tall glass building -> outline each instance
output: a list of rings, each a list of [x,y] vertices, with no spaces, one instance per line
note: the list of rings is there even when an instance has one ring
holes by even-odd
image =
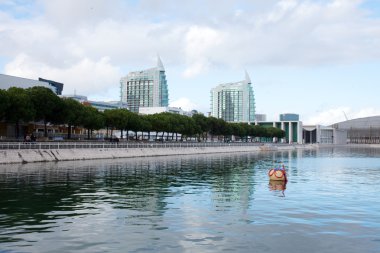
[[[245,74],[245,80],[239,82],[231,83],[221,84],[211,90],[211,116],[222,119],[228,122],[255,122],[255,100],[250,78],[247,72]]]
[[[140,107],[164,107],[168,106],[168,90],[166,76],[164,67],[160,58],[158,56],[157,62],[157,66],[146,70],[130,72],[126,77],[121,78],[121,103],[127,103],[130,111],[138,113]]]

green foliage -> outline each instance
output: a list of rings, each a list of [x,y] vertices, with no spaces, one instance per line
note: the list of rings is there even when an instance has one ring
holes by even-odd
[[[7,90],[0,90],[0,119],[17,124],[22,121],[26,122],[34,119],[38,121],[43,120],[45,124],[48,122],[68,125],[68,138],[70,138],[71,126],[81,126],[88,129],[88,133],[105,127],[112,129],[148,132],[155,131],[156,135],[160,133],[172,133],[172,139],[174,135],[180,134],[184,137],[190,137],[197,136],[199,139],[210,134],[218,137],[229,138],[233,135],[240,138],[241,140],[258,137],[271,138],[285,138],[285,131],[272,127],[264,127],[256,125],[251,125],[247,123],[230,123],[214,117],[206,117],[201,114],[195,114],[191,117],[166,112],[152,115],[141,116],[126,109],[118,109],[106,110],[103,114],[93,107],[83,105],[77,101],[72,99],[62,99],[55,95],[50,89],[43,87],[34,87],[27,89],[15,88],[11,88]]]
[[[104,127],[105,123],[104,117],[103,113],[99,112],[96,108],[89,106],[84,106],[83,111],[84,109],[83,114],[82,123],[83,127],[84,127],[89,130],[98,130]]]
[[[6,113],[10,105],[10,102],[8,94],[6,90],[1,90],[0,88],[0,120],[1,120],[5,119]]]
[[[83,117],[85,112],[84,107],[81,103],[73,99],[69,98],[64,98],[63,101],[63,106],[64,108],[62,117],[64,122],[69,125],[74,126],[81,126],[83,122]]]
[[[7,92],[8,96],[10,105],[5,113],[5,119],[10,122],[15,123],[22,121],[29,121],[33,119],[35,114],[35,109],[34,111],[33,105],[29,96],[25,89],[13,87],[12,87],[7,90]]]
[[[26,90],[34,107],[35,113],[34,117],[35,121],[43,121],[45,126],[45,137],[47,137],[47,132],[46,125],[48,122],[52,122],[57,119],[57,114],[61,109],[62,103],[61,105],[61,100],[51,89],[44,87],[35,86],[27,89]]]

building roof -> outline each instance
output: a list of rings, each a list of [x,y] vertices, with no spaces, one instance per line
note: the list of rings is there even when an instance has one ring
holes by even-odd
[[[157,66],[158,70],[163,71],[165,71],[163,64],[158,54],[157,59]]]
[[[341,122],[333,124],[332,127],[340,129],[348,129],[346,130],[353,128],[366,128],[375,127],[380,128],[380,116],[370,116],[372,117],[367,117],[354,119]]]
[[[26,89],[31,87],[38,86],[46,87],[52,90],[56,88],[49,83],[45,81],[36,80],[20,77],[12,76],[10,75],[0,74],[0,89],[7,89],[12,87],[16,87]]]

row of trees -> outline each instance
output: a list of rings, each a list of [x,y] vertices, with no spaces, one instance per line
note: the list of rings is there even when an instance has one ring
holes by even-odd
[[[131,112],[126,109],[120,109],[106,110],[102,113],[89,105],[84,105],[75,100],[66,98],[60,98],[48,88],[42,87],[34,87],[26,89],[13,87],[6,90],[0,90],[0,120],[15,124],[16,137],[19,137],[19,127],[20,123],[33,121],[36,122],[43,122],[45,129],[45,137],[47,137],[47,123],[53,124],[66,125],[68,129],[66,138],[71,139],[72,126],[87,128],[88,137],[90,140],[93,130],[105,129],[109,130],[112,137],[112,131],[116,129],[121,131],[121,138],[128,136],[130,131],[134,132],[137,140],[138,132],[148,133],[149,137],[151,132],[155,132],[155,138],[169,138],[178,140],[180,134],[181,139],[188,137],[196,137],[203,140],[210,135],[220,137],[224,139],[234,135],[246,140],[250,137],[284,138],[285,132],[277,128],[266,128],[245,123],[228,123],[223,120],[212,117],[206,117],[201,114],[195,114],[191,117],[169,113],[163,113],[151,115],[141,115]]]

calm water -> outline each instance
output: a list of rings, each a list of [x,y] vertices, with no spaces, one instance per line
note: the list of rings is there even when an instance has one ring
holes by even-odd
[[[380,252],[380,150],[366,149],[324,149],[273,153],[216,155],[116,160],[84,161],[0,166],[0,252],[208,252],[340,252]],[[288,169],[289,180],[286,185],[270,183],[267,177],[268,168],[282,161]]]

